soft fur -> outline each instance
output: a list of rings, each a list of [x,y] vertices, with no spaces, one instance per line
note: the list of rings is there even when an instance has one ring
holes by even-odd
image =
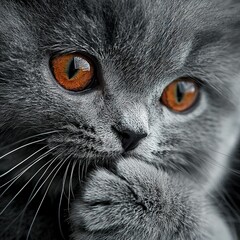
[[[48,0],[1,0],[0,13],[0,150],[0,180],[2,192],[0,202],[0,238],[4,240],[17,239],[53,239],[96,240],[136,240],[141,239],[160,240],[227,240],[236,239],[239,220],[232,182],[237,186],[237,153],[240,129],[240,4],[238,0]],[[82,52],[91,56],[98,65],[98,77],[96,87],[90,91],[74,93],[65,90],[56,83],[48,63],[53,56],[70,52]],[[187,113],[177,114],[164,107],[159,100],[164,89],[170,83],[181,76],[191,76],[201,81],[201,94],[198,104]],[[121,139],[114,129],[122,132],[127,130],[147,135],[133,151],[123,152]]]

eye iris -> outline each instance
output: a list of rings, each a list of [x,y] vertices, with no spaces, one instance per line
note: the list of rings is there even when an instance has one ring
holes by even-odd
[[[173,82],[165,89],[161,98],[162,103],[170,109],[176,112],[183,112],[187,110],[193,106],[196,101],[199,94],[199,89],[197,85],[194,81],[194,80],[187,78],[182,78],[184,79],[179,79]]]
[[[54,76],[57,82],[63,87],[68,90],[75,91],[80,91],[86,89],[90,84],[91,83],[94,76],[94,69],[93,65],[90,60],[89,60],[80,54],[75,53],[77,54],[68,54],[60,56],[57,57],[53,59],[51,63]]]

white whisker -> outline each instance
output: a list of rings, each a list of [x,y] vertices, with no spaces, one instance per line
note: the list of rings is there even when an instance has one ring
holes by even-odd
[[[58,170],[56,171],[51,180],[45,192],[41,201],[34,217],[30,226],[27,236],[26,240],[28,240],[30,236],[30,233],[36,218],[39,211],[46,196],[50,187],[51,187],[51,185],[57,174],[60,170],[64,164],[65,164],[68,159],[69,158],[64,159],[66,160],[60,161],[61,166],[60,164],[60,167],[58,163],[57,167],[59,166]],[[54,170],[48,175],[50,176],[53,172],[55,169],[54,167]]]
[[[72,167],[70,176],[69,187],[70,190],[73,198],[75,198],[73,190],[73,183],[72,178],[73,180],[73,175],[77,162],[77,160],[75,160]],[[70,198],[70,193],[69,196]]]
[[[68,199],[68,214],[70,210],[70,196],[71,198],[70,193],[70,188],[69,190],[70,182],[70,178],[69,176],[68,190],[67,201]]]
[[[64,236],[61,225],[61,207],[63,195],[64,192],[65,184],[67,176],[68,170],[70,166],[71,162],[69,162],[66,168],[63,178],[62,188],[60,197],[59,201],[58,212],[58,221],[60,232],[63,238],[64,238]]]
[[[34,135],[30,136],[15,142],[10,144],[3,147],[2,150],[5,150],[3,149],[8,148],[17,144],[33,138],[35,138],[46,135],[50,134],[55,133],[61,132],[61,130],[55,130],[47,132]]]
[[[10,188],[21,176],[31,168],[37,163],[39,162],[52,151],[58,147],[59,145],[49,150],[43,154],[38,157],[35,161],[26,168],[19,174],[17,176],[14,180],[3,192],[2,194],[1,192],[0,198],[9,190],[7,189],[11,189]]]
[[[20,213],[21,214],[17,214],[19,215],[10,223],[8,227],[11,226],[22,214],[22,218],[24,214],[23,214],[25,211],[28,205],[30,204],[29,201],[28,201],[24,208]],[[50,165],[46,168],[48,169],[51,164],[52,166],[52,163],[49,163],[53,160],[51,159],[43,165],[36,173],[35,175],[36,175],[46,166],[47,166],[48,163]],[[5,229],[6,230],[9,228]]]
[[[42,187],[46,182],[53,172],[63,161],[63,160],[58,163],[50,173],[48,176],[41,185],[38,189],[34,194],[33,196],[33,193],[35,190],[38,184],[45,174],[50,167],[57,159],[61,154],[62,156],[62,153],[60,154],[56,157],[55,158],[50,160],[41,167],[38,171],[39,172],[48,164],[50,165],[45,170],[41,177],[38,181],[31,193],[27,203],[24,208],[18,216],[13,220],[11,224],[13,224],[22,214],[22,218],[24,216],[24,212],[25,212],[28,206],[35,197]],[[38,173],[34,174],[37,175],[37,174]],[[32,179],[34,177],[33,175]]]
[[[18,179],[19,174],[15,176],[8,181],[1,185],[0,184],[0,188],[2,188],[6,186],[16,179],[17,177]]]
[[[13,153],[28,146],[38,143],[42,142],[46,140],[46,138],[38,140],[37,140],[23,145],[13,150],[12,150],[9,152],[5,154],[0,157],[0,160]]]
[[[79,160],[78,162],[78,180],[80,185],[81,181],[81,176],[80,171],[81,165]]]
[[[66,162],[66,160],[70,159],[68,158],[70,157],[66,158],[65,160],[61,160],[54,168],[49,174],[48,177],[46,177],[42,184],[40,186],[34,194],[29,201],[30,202],[33,200],[42,187],[44,185],[51,175],[56,169],[63,161]],[[56,160],[61,154],[54,159]]]
[[[47,168],[46,168],[41,176],[38,180],[33,189],[29,197],[28,202],[31,203],[29,202],[33,200],[32,196],[34,195],[32,194],[36,194],[34,192],[36,189],[41,180],[43,179],[46,173],[53,164],[63,153],[58,154],[56,157],[55,157],[50,160],[51,162]],[[25,205],[28,206],[28,205],[29,204]]]
[[[25,206],[21,212],[15,219],[13,222],[17,220],[17,218],[21,216],[22,214],[21,220],[23,216],[24,218],[24,214],[27,208],[32,201],[40,190],[42,188],[40,188],[35,192],[36,189],[39,183],[49,169],[62,154],[62,153],[56,156],[57,157],[50,159],[47,163],[46,162],[42,168],[46,166],[48,164],[49,164],[42,174],[40,178],[39,178],[32,191]]]
[[[73,198],[74,196],[72,186],[72,179],[74,170],[76,163],[76,161],[74,161],[72,165],[71,173],[69,177],[68,193],[68,198],[67,196],[68,202],[68,214],[70,211],[70,207],[71,193],[72,193]]]
[[[10,205],[16,198],[26,187],[33,179],[43,168],[46,164],[50,162],[50,161],[45,164],[32,176],[24,185],[15,195],[8,203],[0,213],[0,217],[3,213]],[[13,185],[16,180],[17,182],[17,178],[11,185],[10,183],[10,186],[6,189],[5,190],[0,196],[0,198],[4,195],[9,188]],[[31,164],[28,168],[29,168],[36,164],[36,162],[38,162],[44,158],[42,156],[42,158],[35,162]],[[25,172],[29,169],[25,170],[23,171]],[[53,150],[52,148],[51,150]]]
[[[227,166],[222,165],[216,160],[211,157],[210,156],[207,160],[205,159],[201,159],[204,161],[208,164],[211,164],[213,166],[222,168],[228,172],[229,172],[236,175],[236,176],[240,176],[240,171],[229,167]],[[233,157],[236,155],[233,154],[231,155],[217,151],[213,149],[209,148],[209,150],[214,152],[223,156],[230,157],[228,158]],[[190,150],[192,150],[191,147]]]
[[[240,171],[238,170],[233,169],[229,167],[222,165],[214,159],[213,158],[209,158],[210,161],[205,161],[208,163],[212,165],[213,166],[222,168],[226,171],[231,173],[237,176],[240,176]]]
[[[0,175],[0,179],[1,178],[5,176],[11,172],[24,163],[32,157],[43,150],[44,149],[48,147],[46,146],[45,146],[41,148],[29,156],[19,163],[15,165],[15,166],[4,173],[5,174]]]

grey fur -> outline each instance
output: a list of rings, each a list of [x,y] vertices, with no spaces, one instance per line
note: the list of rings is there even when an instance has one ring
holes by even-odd
[[[105,170],[97,171],[91,178],[85,187],[84,194],[80,196],[79,201],[75,201],[71,217],[74,223],[78,227],[74,234],[74,239],[127,239],[131,240],[136,239],[147,239],[151,240],[164,239],[230,239],[230,236],[225,227],[215,230],[209,226],[217,223],[213,221],[214,210],[209,208],[203,192],[198,186],[194,186],[179,176],[169,176],[167,173],[134,159],[128,159],[122,162],[117,166],[117,176]]]
[[[71,199],[69,216],[62,205],[61,214],[69,231],[66,235],[76,240],[111,239],[145,239],[158,240],[193,239],[230,240],[235,238],[234,227],[221,216],[219,207],[215,206],[215,190],[220,191],[227,176],[238,144],[240,129],[240,69],[240,1],[216,0],[87,0],[39,0],[28,1],[22,0],[1,0],[0,12],[0,126],[1,154],[5,153],[22,144],[8,145],[30,136],[51,131],[59,131],[46,135],[41,145],[31,145],[0,159],[0,172],[3,174],[40,148],[53,149],[50,155],[29,169],[2,197],[0,209],[4,209],[6,205],[43,164],[52,158],[58,157],[52,166],[67,160],[52,182],[48,179],[40,190],[37,203],[29,206],[20,224],[10,224],[23,208],[40,176],[36,176],[29,184],[29,189],[20,196],[0,215],[1,239],[26,238],[37,208],[49,186],[44,204],[45,210],[40,211],[31,230],[31,239],[60,239],[57,211],[64,181],[68,192],[72,167],[74,193],[79,192],[77,197]],[[73,93],[63,90],[54,80],[48,63],[52,56],[69,52],[84,52],[92,56],[98,64],[98,85],[91,92]],[[199,104],[187,114],[177,114],[172,112],[161,104],[159,100],[164,88],[175,79],[187,74],[203,81]],[[148,134],[133,151],[124,154],[120,139],[113,128],[123,131],[130,129],[135,132]],[[0,179],[1,186],[19,173],[20,167]],[[39,156],[40,152],[21,165],[25,167]],[[43,176],[44,180],[53,168]],[[78,175],[83,180],[78,183]],[[50,229],[49,220],[54,227]]]

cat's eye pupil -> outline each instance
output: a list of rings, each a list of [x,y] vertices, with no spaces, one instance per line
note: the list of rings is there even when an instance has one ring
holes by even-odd
[[[69,65],[68,72],[67,71],[68,77],[69,79],[73,78],[78,71],[80,69],[76,69],[75,66],[75,60],[74,59],[76,58],[73,58]]]
[[[183,100],[185,92],[185,89],[183,83],[179,82],[176,87],[176,98],[178,103],[181,103],[182,99]]]

